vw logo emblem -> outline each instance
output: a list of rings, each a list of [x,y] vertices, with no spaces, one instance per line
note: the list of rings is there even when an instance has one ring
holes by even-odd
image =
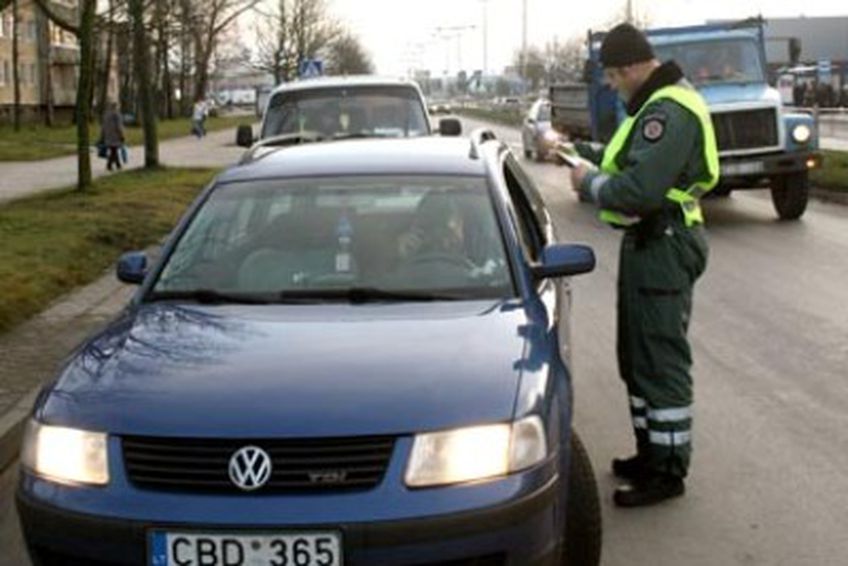
[[[270,478],[272,469],[272,463],[268,454],[261,448],[254,446],[246,446],[234,453],[229,462],[229,477],[236,486],[245,491],[253,491],[265,485]]]

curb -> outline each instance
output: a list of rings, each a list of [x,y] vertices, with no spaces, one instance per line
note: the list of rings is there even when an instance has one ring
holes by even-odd
[[[17,460],[26,420],[29,415],[36,398],[42,386],[38,386],[25,395],[14,407],[0,417],[0,472],[4,471],[11,464]]]
[[[811,186],[810,195],[818,200],[826,202],[844,205],[848,205],[848,192],[828,190]]]

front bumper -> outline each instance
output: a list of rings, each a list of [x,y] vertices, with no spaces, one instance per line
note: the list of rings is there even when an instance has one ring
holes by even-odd
[[[733,157],[723,157],[720,161],[721,172],[720,183],[725,186],[748,185],[777,176],[801,173],[819,167],[822,162],[821,153],[817,151],[802,151],[798,152],[786,152],[770,154]]]
[[[384,566],[467,566],[552,565],[558,563],[560,528],[557,520],[560,483],[557,475],[533,491],[498,505],[456,513],[388,521],[356,521],[333,523],[287,523],[277,527],[281,531],[339,531],[342,537],[345,566],[379,565]],[[269,530],[269,524],[228,524],[215,521],[210,523],[160,520],[155,521],[103,516],[71,511],[40,501],[25,489],[19,489],[17,496],[18,509],[26,541],[32,553],[61,565],[147,565],[148,536],[151,530],[201,530],[232,533]],[[327,499],[321,505],[332,505],[332,499]],[[132,509],[121,509],[124,514],[132,514]]]

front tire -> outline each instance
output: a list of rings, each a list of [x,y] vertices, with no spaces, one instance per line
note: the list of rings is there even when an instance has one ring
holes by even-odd
[[[596,566],[600,563],[602,540],[602,523],[600,503],[597,484],[589,456],[577,433],[572,431],[570,443],[570,467],[569,471],[566,516],[566,523],[561,561],[561,566]]]
[[[809,181],[807,171],[773,178],[771,189],[772,202],[781,220],[795,220],[801,217],[806,209],[809,197]]]

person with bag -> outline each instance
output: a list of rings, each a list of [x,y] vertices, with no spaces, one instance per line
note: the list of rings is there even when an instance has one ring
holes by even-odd
[[[118,111],[117,104],[113,102],[109,102],[102,118],[100,140],[98,144],[98,153],[102,156],[102,148],[105,148],[107,163],[107,170],[111,171],[114,165],[119,171],[122,167],[119,152],[124,143],[125,139],[122,118]]]

